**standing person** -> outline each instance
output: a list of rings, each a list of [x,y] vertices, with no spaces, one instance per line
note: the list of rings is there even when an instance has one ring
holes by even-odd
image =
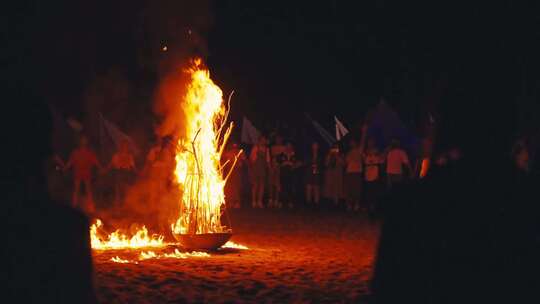
[[[178,209],[175,209],[177,205],[174,199],[169,194],[173,193],[178,190],[175,173],[176,160],[175,160],[177,145],[176,147],[177,140],[171,136],[166,136],[161,141],[162,145],[153,164],[154,173],[152,178],[156,178],[156,186],[153,199],[159,208],[153,210],[157,217],[159,231],[162,233],[170,229],[169,225],[174,219],[174,212]]]
[[[57,153],[48,158],[46,163],[47,171],[47,181],[48,191],[51,197],[55,201],[65,203],[69,202],[70,200],[67,194],[70,191],[66,189],[70,186],[66,182],[66,177],[63,173],[63,168],[65,167],[65,163]]]
[[[135,163],[134,158],[129,149],[129,142],[125,140],[121,142],[119,149],[113,156],[109,165],[108,164],[108,169],[112,169],[113,173],[115,190],[115,198],[116,204],[122,204],[128,184],[129,184],[133,175],[135,171]]]
[[[158,204],[158,197],[162,191],[161,186],[162,182],[161,177],[160,163],[158,159],[163,145],[162,141],[159,137],[155,144],[149,151],[147,155],[143,172],[149,183],[148,190],[148,201],[152,204]]]
[[[156,160],[161,150],[162,144],[161,139],[158,138],[155,143],[150,149],[146,157],[145,166],[144,170],[147,175],[151,175],[152,168],[151,168],[153,164]]]
[[[269,150],[267,146],[267,142],[265,137],[261,136],[259,139],[257,144],[252,148],[250,156],[250,160],[251,168],[250,172],[252,185],[252,208],[264,208],[263,203],[263,198],[270,159],[270,155]]]
[[[277,158],[281,156],[287,149],[287,148],[283,143],[283,139],[280,135],[276,135],[275,142],[273,146],[272,144],[270,151],[271,151],[271,155],[273,158]]]
[[[281,176],[280,172],[284,154],[286,150],[286,147],[283,143],[283,138],[279,134],[275,134],[275,143],[271,146],[270,150],[271,156],[271,160],[269,174],[269,205],[272,207],[281,207],[280,195],[282,190]]]
[[[320,194],[321,174],[322,164],[320,155],[319,146],[318,142],[313,142],[311,146],[311,151],[306,163],[306,185],[305,189],[306,193],[306,201],[309,205],[313,204],[318,205],[320,201]]]
[[[143,171],[144,171],[145,180],[148,184],[147,189],[148,196],[146,200],[148,204],[147,212],[151,212],[158,224],[158,228],[163,234],[167,229],[168,224],[171,220],[173,206],[170,202],[170,191],[178,188],[169,186],[175,184],[174,180],[175,156],[176,146],[172,143],[176,142],[169,137],[157,138],[154,145],[149,151],[147,155]]]
[[[412,168],[409,161],[407,154],[400,146],[399,140],[395,139],[391,143],[390,148],[387,154],[386,159],[387,166],[386,169],[388,185],[388,188],[391,189],[396,185],[403,182],[404,178],[403,165],[408,169],[408,172],[412,172]]]
[[[92,170],[96,167],[101,170],[102,168],[94,152],[89,147],[88,138],[85,136],[81,136],[78,147],[71,154],[68,162],[64,168],[65,171],[73,167],[74,190],[73,188],[72,205],[75,207],[79,206],[78,198],[80,193],[80,187],[81,183],[84,184],[86,197],[86,208],[91,212],[95,209],[92,191],[92,185],[91,181],[92,177]]]
[[[241,204],[241,190],[242,174],[246,159],[244,152],[243,154],[237,143],[232,143],[229,149],[225,152],[224,157],[227,162],[226,168],[225,172],[228,173],[234,163],[236,158],[236,164],[229,176],[229,177],[225,186],[226,203],[233,208],[240,208]]]
[[[340,200],[343,196],[343,173],[345,161],[343,156],[340,152],[338,144],[334,144],[328,153],[325,160],[326,170],[325,169],[324,190],[324,196],[332,200],[334,206],[338,206]]]
[[[268,207],[274,208],[279,208],[281,203],[280,202],[281,183],[280,178],[280,168],[279,159],[271,157],[268,174],[269,178],[269,198]]]
[[[364,197],[368,211],[368,212],[373,213],[377,209],[376,205],[378,197],[381,192],[381,180],[380,167],[384,162],[384,158],[382,154],[377,149],[375,141],[371,138],[367,142],[367,147],[363,155],[364,165]]]
[[[362,182],[362,150],[359,144],[354,140],[350,140],[350,150],[346,156],[346,166],[344,182],[346,201],[348,211],[355,210],[353,211],[358,211],[360,207],[361,192]]]
[[[293,146],[289,141],[285,147],[285,151],[283,152],[281,157],[280,176],[282,195],[281,199],[284,205],[286,205],[290,208],[292,208],[294,199],[293,195],[294,193],[294,179],[296,162],[295,151]]]
[[[352,210],[356,211],[360,210],[360,201],[362,198],[362,183],[363,179],[362,174],[362,155],[364,152],[364,146],[366,138],[367,129],[367,125],[363,125],[359,144],[355,139],[351,139],[350,144],[350,149],[345,158],[345,177],[344,181],[345,195],[345,200],[347,204],[347,210],[351,211]]]
[[[347,210],[351,211],[352,210],[357,211],[360,209],[360,205],[362,189],[362,183],[363,179],[362,172],[362,156],[364,148],[365,136],[368,127],[364,125],[362,128],[362,133],[360,143],[359,143],[353,139],[350,142],[350,150],[347,154],[345,160],[346,166],[344,182],[345,193],[347,206]]]

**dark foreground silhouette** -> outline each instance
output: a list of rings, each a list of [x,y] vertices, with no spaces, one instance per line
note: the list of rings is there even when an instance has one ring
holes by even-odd
[[[462,159],[450,163],[442,167],[434,168],[425,179],[397,190],[387,199],[385,219],[382,229],[378,253],[372,285],[372,289],[376,303],[538,303],[539,269],[539,214],[537,172],[526,173],[516,168],[501,146],[489,145],[481,137],[471,136]]]
[[[89,235],[89,221],[83,214],[51,200],[47,194],[44,167],[45,160],[49,157],[50,119],[47,106],[36,102],[40,96],[29,97],[26,90],[18,90],[12,97],[22,104],[10,108],[9,114],[16,118],[24,119],[25,123],[20,125],[7,137],[9,160],[3,168],[1,181],[5,190],[3,204],[6,219],[2,222],[6,225],[2,242],[7,255],[4,261],[6,268],[7,298],[14,303],[96,303],[92,285],[92,262]]]

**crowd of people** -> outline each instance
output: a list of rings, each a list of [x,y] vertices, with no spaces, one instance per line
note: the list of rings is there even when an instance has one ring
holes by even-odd
[[[382,210],[384,196],[392,191],[396,186],[426,175],[427,164],[432,163],[435,170],[460,157],[460,150],[455,148],[430,158],[412,158],[400,144],[399,139],[392,139],[382,150],[374,137],[368,135],[368,128],[365,124],[358,133],[328,147],[315,140],[308,143],[308,147],[298,146],[275,131],[269,136],[261,135],[254,145],[241,145],[235,142],[230,143],[222,157],[225,173],[235,164],[225,187],[227,208],[272,208],[276,209],[309,208],[317,209],[325,207],[375,215]],[[69,176],[72,180],[70,203],[91,213],[95,210],[94,195],[98,191],[99,201],[107,200],[109,205],[117,207],[123,205],[128,187],[138,177],[147,177],[150,184],[148,200],[157,201],[173,177],[175,151],[169,140],[160,140],[147,153],[143,163],[138,169],[128,141],[122,141],[106,165],[102,165],[85,135],[81,135],[77,146],[66,161],[54,156],[55,169],[65,178]],[[516,166],[526,171],[530,165],[530,154],[527,142],[518,141],[512,151]],[[107,174],[106,191],[93,187]]]
[[[400,147],[399,139],[393,139],[387,148],[381,150],[377,147],[375,139],[367,136],[367,126],[363,126],[358,138],[351,136],[348,141],[335,143],[327,150],[317,141],[312,141],[306,153],[298,153],[304,150],[295,146],[291,141],[286,141],[280,134],[274,134],[271,138],[261,135],[256,144],[246,147],[246,153],[240,154],[237,160],[235,169],[226,187],[226,196],[229,207],[238,208],[242,206],[254,208],[278,208],[317,207],[323,204],[356,212],[374,213],[378,208],[379,197],[397,185],[416,175],[406,150]],[[233,143],[225,154],[225,160],[229,162],[234,159],[240,150],[239,144]],[[245,195],[245,188],[249,189],[250,195]]]
[[[365,126],[358,139],[351,137],[346,143],[336,143],[327,149],[316,141],[312,141],[306,153],[278,134],[271,137],[260,136],[256,144],[242,148],[236,143],[231,143],[223,155],[222,159],[228,170],[234,162],[235,166],[228,179],[226,187],[226,200],[228,208],[285,208],[316,207],[324,204],[353,211],[374,212],[377,208],[378,198],[397,183],[401,183],[414,174],[408,155],[400,146],[398,140],[393,140],[387,148],[380,151],[373,138],[368,138]],[[95,209],[95,196],[97,191],[100,200],[108,200],[112,206],[120,206],[124,201],[127,189],[137,176],[152,176],[155,191],[151,191],[149,200],[155,200],[162,190],[156,190],[167,183],[168,177],[163,174],[169,168],[172,174],[175,150],[169,147],[168,140],[161,140],[149,150],[143,164],[138,169],[128,141],[120,142],[117,150],[106,164],[102,164],[90,144],[87,136],[81,134],[78,145],[72,150],[66,162],[57,155],[53,159],[55,173],[65,180],[68,177],[72,179],[71,185],[61,190],[71,188],[70,204],[92,213]],[[109,182],[107,191],[94,187],[106,174]],[[106,193],[112,193],[107,198]]]
[[[53,158],[54,167],[56,171],[64,176],[69,172],[72,179],[72,193],[70,202],[72,206],[84,209],[89,212],[95,211],[94,184],[94,172],[99,176],[110,173],[113,183],[112,188],[114,197],[112,201],[115,204],[121,204],[125,196],[127,188],[133,179],[136,172],[135,159],[129,148],[129,144],[126,140],[121,142],[117,150],[112,156],[107,165],[103,166],[99,160],[95,152],[90,146],[88,137],[82,134],[79,139],[79,144],[70,154],[67,163],[56,154]]]

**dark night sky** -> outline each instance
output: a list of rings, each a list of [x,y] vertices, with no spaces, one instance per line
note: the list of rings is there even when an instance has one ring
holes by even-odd
[[[25,45],[32,60],[11,61],[12,70],[30,71],[50,100],[65,112],[80,115],[86,110],[81,101],[91,82],[113,69],[118,72],[129,86],[133,102],[149,105],[157,82],[156,57],[162,41],[185,48],[185,29],[193,26],[208,45],[208,62],[214,77],[226,93],[235,88],[235,114],[244,113],[256,120],[278,117],[298,117],[298,113],[309,111],[320,117],[335,113],[350,121],[360,120],[367,109],[384,95],[407,122],[420,120],[424,105],[430,100],[451,104],[457,114],[473,95],[487,105],[512,103],[519,99],[535,99],[538,94],[539,83],[536,76],[539,32],[537,10],[512,4],[481,5],[435,4],[429,2],[389,1],[273,1],[222,0],[203,4],[185,4],[191,1],[175,1],[155,2],[153,6],[144,1],[134,1],[122,4],[100,1],[84,4],[67,0],[28,5],[4,21],[10,31],[8,53],[23,58]]]
[[[224,66],[228,73],[224,78],[234,75],[250,84],[245,91],[255,99],[264,99],[282,103],[291,102],[293,108],[302,109],[313,107],[326,111],[359,115],[383,94],[405,116],[414,114],[413,109],[421,105],[429,96],[436,95],[437,84],[446,82],[449,89],[457,94],[477,94],[486,89],[492,90],[503,82],[508,91],[498,95],[512,96],[518,93],[523,65],[519,61],[530,60],[526,44],[535,42],[527,37],[536,30],[531,20],[514,7],[480,7],[423,3],[415,5],[408,2],[371,1],[361,5],[329,1],[313,6],[300,1],[295,4],[266,4],[263,8],[248,1],[223,1],[219,7],[216,25],[210,37],[210,44],[216,65]]]

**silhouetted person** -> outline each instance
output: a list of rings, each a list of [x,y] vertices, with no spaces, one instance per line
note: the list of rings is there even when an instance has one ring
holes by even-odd
[[[287,142],[285,149],[282,155],[280,171],[281,192],[281,196],[282,202],[284,207],[289,207],[289,209],[293,208],[293,204],[297,204],[296,195],[296,190],[298,182],[298,172],[300,167],[300,163],[296,156],[296,153],[294,147],[291,142]]]
[[[150,150],[147,155],[143,171],[144,175],[147,179],[149,184],[148,189],[148,201],[152,204],[158,204],[160,195],[165,191],[165,185],[164,180],[168,179],[165,170],[166,166],[161,158],[162,152],[164,146],[164,142],[162,139],[158,138],[154,146]]]
[[[92,212],[94,211],[95,206],[93,198],[92,175],[92,170],[96,167],[102,170],[102,168],[95,153],[90,149],[88,139],[86,136],[81,136],[78,147],[73,150],[67,163],[64,169],[65,170],[73,169],[73,178],[74,184],[72,199],[73,207],[81,207],[85,206],[87,211]],[[80,190],[81,184],[84,184],[86,197],[84,205],[79,202]]]
[[[359,143],[355,140],[351,138],[350,144],[350,148],[345,157],[345,171],[344,182],[345,198],[348,211],[360,211],[360,204],[362,196],[363,176],[363,162],[362,158],[364,151],[367,131],[367,127],[365,124],[362,128],[362,135]]]
[[[408,157],[406,152],[400,146],[400,141],[394,138],[391,143],[388,151],[386,157],[386,162],[387,184],[388,189],[391,189],[395,186],[401,183],[405,180],[404,167],[408,169],[409,174],[413,173],[412,172],[412,168]]]
[[[378,151],[376,144],[373,138],[370,138],[367,142],[367,146],[363,154],[364,170],[364,200],[368,210],[371,215],[374,215],[376,209],[378,209],[376,205],[377,201],[382,192],[384,186],[383,185],[381,175],[381,168],[384,163],[384,155]]]
[[[278,134],[276,134],[274,144],[270,148],[270,152],[271,156],[269,172],[269,207],[282,208],[281,197],[282,188],[281,173],[281,168],[283,161],[283,157],[285,152],[287,148],[283,143],[283,138]]]
[[[120,207],[123,203],[127,189],[127,188],[135,173],[135,161],[133,156],[129,149],[129,141],[126,140],[122,141],[118,150],[112,157],[111,161],[107,168],[113,170],[115,197],[115,203]]]
[[[264,208],[263,202],[263,198],[265,187],[268,171],[268,167],[270,163],[270,153],[267,145],[267,141],[265,137],[261,136],[258,140],[258,143],[252,147],[249,159],[250,161],[250,174],[252,185],[252,208]]]
[[[28,96],[27,90],[22,90],[10,96],[17,105],[9,108],[9,116],[24,121],[7,138],[3,138],[3,144],[9,145],[9,161],[2,169],[2,180],[4,192],[3,207],[5,211],[7,228],[4,232],[3,245],[6,255],[4,261],[8,268],[3,272],[8,293],[3,295],[4,302],[19,303],[96,303],[92,285],[92,264],[89,234],[89,221],[82,213],[67,206],[51,201],[46,189],[45,162],[51,155],[50,142],[51,123],[47,106],[35,103],[39,96]]]
[[[324,185],[324,195],[332,201],[334,205],[334,207],[338,207],[340,199],[344,198],[343,197],[343,184],[344,166],[345,162],[343,154],[340,151],[338,144],[334,144],[331,148],[327,154],[325,161],[326,168],[325,172]]]
[[[313,142],[311,145],[311,149],[307,160],[306,161],[305,184],[306,203],[311,206],[313,205],[318,206],[320,199],[320,191],[322,180],[322,158],[318,142]]]
[[[498,113],[491,104],[482,107],[472,101],[466,108],[459,108],[454,112],[446,113],[447,133],[442,133],[437,141],[451,143],[445,157],[437,160],[435,165],[440,167],[429,171],[425,178],[405,187],[397,187],[388,200],[372,285],[372,290],[377,303],[539,303],[536,288],[538,284],[538,197],[531,186],[533,179],[519,171],[510,158],[510,140],[512,125],[505,118],[509,109],[501,109]]]
[[[241,206],[242,175],[243,169],[245,165],[246,161],[246,157],[244,152],[240,149],[237,143],[232,143],[229,148],[224,154],[223,158],[227,165],[224,168],[224,172],[230,174],[225,187],[226,201],[227,205],[231,208],[240,208]]]

